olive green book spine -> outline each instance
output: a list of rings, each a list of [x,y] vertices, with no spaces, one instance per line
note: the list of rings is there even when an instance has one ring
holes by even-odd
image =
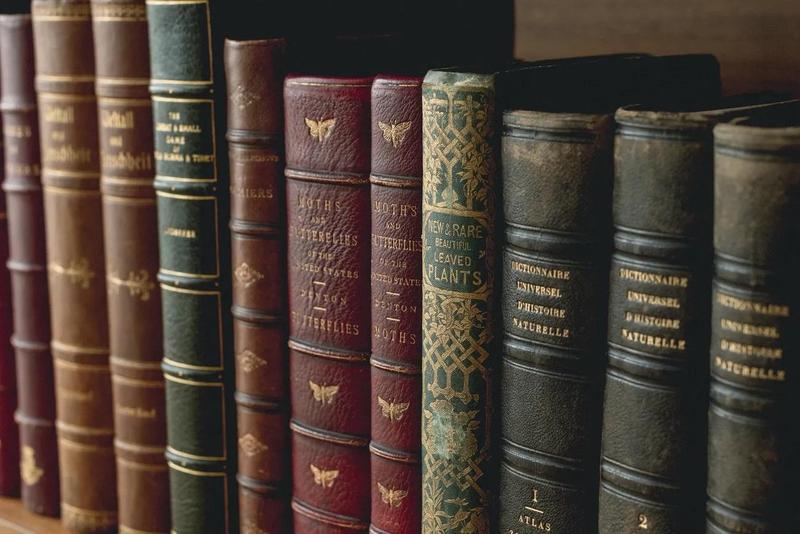
[[[431,70],[426,77],[423,87],[423,303],[422,533],[490,532],[490,451],[491,391],[489,371],[492,344],[495,187],[498,139],[495,110],[494,76]]]

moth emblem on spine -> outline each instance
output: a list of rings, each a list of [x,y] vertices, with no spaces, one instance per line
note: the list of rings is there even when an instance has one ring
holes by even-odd
[[[398,123],[391,123],[391,124],[378,121],[378,125],[383,133],[383,137],[385,141],[391,144],[394,148],[398,148],[403,142],[407,133],[412,125],[411,121],[407,121]]]
[[[408,495],[408,491],[386,487],[379,482],[378,481],[377,485],[381,495],[381,501],[391,507],[398,508],[403,500]]]
[[[314,399],[324,405],[328,405],[332,404],[334,396],[338,393],[340,386],[338,385],[321,385],[309,380],[308,384],[313,394]]]
[[[382,412],[382,415],[392,421],[397,421],[401,420],[411,404],[407,403],[395,403],[387,401],[379,396],[378,395],[377,400]]]
[[[309,464],[309,467],[314,477],[314,483],[324,488],[331,488],[339,474],[339,470],[325,470],[318,467],[313,464]]]
[[[321,143],[331,135],[336,122],[335,118],[315,120],[313,119],[305,118],[305,123],[307,126],[309,131],[309,135],[320,143]]]

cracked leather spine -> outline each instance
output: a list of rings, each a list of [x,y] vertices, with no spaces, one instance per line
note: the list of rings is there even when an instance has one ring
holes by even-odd
[[[373,78],[290,76],[285,80],[286,196],[287,217],[290,386],[294,531],[308,533],[342,533],[367,530],[370,516],[370,457],[368,448],[370,432],[370,190],[370,90]]]
[[[371,380],[371,533],[411,534],[419,532],[421,516],[419,449],[420,445],[421,335],[421,187],[422,165],[421,129],[421,77],[381,75],[376,78],[372,86],[371,195]]]
[[[117,523],[116,475],[113,444],[114,435],[109,350],[98,138],[97,105],[94,88],[95,72],[89,1],[35,0],[32,5],[40,131],[42,174],[44,193],[52,337],[51,347],[54,360],[60,472],[62,520],[67,527],[78,532],[114,531]]]
[[[783,532],[795,532],[798,524],[792,501],[797,487],[797,432],[794,425],[797,393],[795,389],[796,357],[800,348],[800,322],[798,316],[800,289],[797,282],[800,244],[798,210],[800,199],[800,106],[784,112],[779,119],[753,118],[717,126],[714,131],[715,168],[714,223],[715,272],[712,289],[710,368],[711,378],[708,439],[707,532],[717,534]]]
[[[160,366],[163,351],[160,290],[157,283],[158,245],[156,202],[153,186],[154,169],[152,107],[148,91],[149,69],[146,8],[144,0],[92,0],[92,13],[98,106],[101,181],[107,276],[111,375],[114,407],[115,444],[120,531],[169,532],[169,482],[165,459],[166,429],[164,399],[164,381]]]
[[[502,434],[499,497],[499,519],[502,532],[547,530],[591,532],[595,530],[597,493],[597,458],[601,409],[601,381],[606,341],[608,258],[610,251],[610,205],[613,168],[613,117],[609,114],[509,111],[504,114],[502,145],[505,228],[505,244],[502,255],[503,283],[502,313],[504,326],[500,425]]]
[[[167,464],[169,469],[172,533],[235,533],[237,526],[236,460],[231,321],[230,260],[228,224],[228,167],[224,136],[225,113],[222,59],[223,3],[210,0],[187,1],[146,0],[147,9],[154,133],[155,185],[157,204],[160,267],[158,277],[161,288],[164,345],[162,366],[165,380],[167,435]]]
[[[225,42],[225,63],[227,86],[229,160],[230,164],[231,250],[233,277],[232,307],[236,380],[239,506],[241,528],[246,532],[290,533],[289,492],[288,365],[286,322],[286,274],[285,197],[283,123],[283,78],[286,65],[286,41],[282,39]]]
[[[43,194],[41,180],[38,119],[34,82],[34,57],[31,15],[7,15],[0,17],[0,80],[2,91],[0,102],[4,124],[5,176],[3,187],[6,197],[10,246],[8,267],[11,274],[14,327],[12,342],[15,352],[18,392],[18,403],[15,419],[19,425],[21,460],[22,501],[26,509],[38,514],[57,516],[59,512],[58,456],[55,426],[55,394],[52,357],[50,350],[50,330]]]
[[[609,344],[603,416],[599,521],[601,534],[637,528],[658,532],[700,529],[706,466],[705,449],[708,366],[711,260],[711,240],[713,193],[713,152],[712,129],[715,124],[745,114],[779,100],[767,94],[708,101],[701,107],[650,108],[646,106],[622,108],[616,113],[615,176],[613,201],[614,249],[611,262],[609,298]]]
[[[496,113],[495,75],[433,70],[426,75],[422,90],[423,184],[422,188],[423,270],[421,466],[422,470],[422,533],[462,532],[465,527],[484,533],[490,529],[491,401],[490,370],[494,331],[495,187],[497,169],[499,136]]]

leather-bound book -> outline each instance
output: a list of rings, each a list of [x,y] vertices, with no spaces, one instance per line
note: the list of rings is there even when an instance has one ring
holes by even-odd
[[[608,362],[603,413],[599,529],[604,534],[648,529],[656,533],[699,531],[702,527],[703,492],[705,476],[705,418],[708,369],[711,242],[713,199],[713,150],[711,134],[714,124],[768,104],[774,97],[763,95],[748,97],[734,97],[692,106],[634,106],[622,108],[616,113],[615,167],[613,200],[614,250],[611,261],[608,327]]]
[[[372,533],[411,534],[419,532],[421,513],[419,450],[420,446],[421,362],[421,184],[422,171],[421,132],[421,92],[422,78],[409,76],[378,76],[372,85],[371,212],[371,304],[372,310],[371,401],[371,529]]]
[[[115,441],[120,531],[168,533],[170,526],[168,473],[164,456],[166,440],[164,382],[160,367],[162,350],[161,298],[157,283],[158,261],[158,243],[156,201],[153,189],[153,126],[150,96],[148,91],[149,67],[146,8],[144,0],[92,0],[92,11],[98,105],[100,153],[110,333],[112,386],[116,435]]]
[[[9,264],[9,238],[8,217],[5,197],[0,194],[0,496],[19,496],[20,489],[19,450],[19,439],[18,428],[14,418],[17,402],[15,367],[15,354],[12,345],[13,320],[11,280],[8,267],[15,267]]]
[[[714,131],[715,169],[714,220],[715,272],[712,291],[710,370],[711,376],[708,440],[707,532],[712,534],[798,532],[796,503],[798,449],[796,424],[798,356],[800,352],[800,286],[797,279],[800,263],[800,104],[794,107],[717,126]]]
[[[50,324],[47,280],[44,211],[40,171],[39,131],[34,84],[34,57],[31,15],[0,15],[0,108],[4,125],[5,179],[3,186],[6,196],[10,250],[8,266],[11,274],[14,315],[14,344],[18,389],[18,405],[16,415],[20,436],[22,500],[27,510],[40,514],[55,516],[59,514],[58,460],[55,423],[55,391],[53,381],[53,365],[50,349]]]
[[[78,532],[114,531],[117,523],[116,475],[113,442],[114,434],[109,354],[103,226],[98,145],[97,105],[94,90],[94,59],[89,1],[35,0],[32,4],[40,130],[42,177],[44,190],[53,356],[54,361],[59,452],[62,518],[67,527]]]
[[[232,348],[230,325],[230,255],[229,251],[227,155],[224,141],[225,109],[222,56],[223,2],[204,0],[193,1],[147,0],[147,8],[154,131],[155,185],[157,200],[160,267],[158,277],[161,288],[164,346],[162,367],[166,381],[167,461],[169,467],[172,532],[180,534],[236,532],[237,511],[235,484],[236,460]]]
[[[274,534],[290,532],[289,496],[288,359],[286,332],[286,264],[283,119],[283,79],[286,60],[286,43],[284,39],[225,42],[225,66],[228,92],[228,131],[230,171],[231,249],[233,276],[233,307],[237,418],[239,507],[242,532],[269,532]]]
[[[370,198],[369,185],[371,128],[370,121],[370,90],[373,78],[288,76],[285,83],[286,181],[290,383],[294,531],[312,534],[367,531],[370,514],[370,459],[368,447],[370,432]]]
[[[602,380],[605,362],[608,267],[610,254],[614,111],[620,104],[658,99],[662,79],[688,86],[671,91],[668,98],[719,91],[719,70],[715,58],[704,54],[640,59],[617,57],[596,58],[543,71],[533,91],[535,100],[528,110],[506,110],[503,117],[502,154],[505,239],[502,255],[502,280],[503,356],[499,389],[501,448],[501,462],[498,500],[500,532],[595,532],[597,528],[598,469],[602,399]]]

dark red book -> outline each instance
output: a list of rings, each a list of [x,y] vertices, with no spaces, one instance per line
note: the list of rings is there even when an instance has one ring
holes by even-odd
[[[368,530],[370,511],[370,459],[368,447],[370,431],[370,209],[370,90],[373,78],[289,77],[285,83],[286,172],[290,380],[294,530],[306,534],[334,534]]]
[[[371,358],[371,529],[372,533],[411,534],[419,532],[421,522],[420,469],[419,465],[421,405],[421,276],[422,254],[421,184],[422,170],[421,121],[421,77],[377,76],[372,87],[372,97],[371,244],[372,353]]]

